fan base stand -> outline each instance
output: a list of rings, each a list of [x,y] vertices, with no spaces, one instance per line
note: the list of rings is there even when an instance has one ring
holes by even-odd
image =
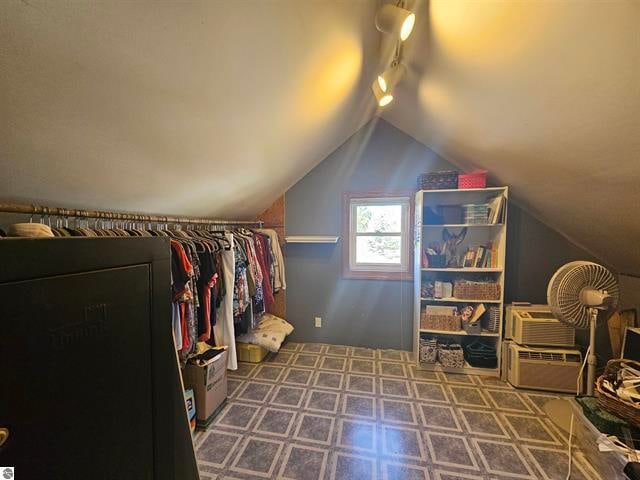
[[[596,345],[596,331],[598,314],[598,310],[595,308],[590,308],[589,354],[587,360],[587,381],[586,390],[587,396],[593,396],[594,392],[595,376],[597,364],[597,358],[595,353]]]

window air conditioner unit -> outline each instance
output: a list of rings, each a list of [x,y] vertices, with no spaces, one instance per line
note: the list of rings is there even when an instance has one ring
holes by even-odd
[[[548,306],[537,306],[537,308],[521,308],[513,306],[510,310],[510,319],[507,328],[510,333],[509,337],[515,342],[522,345],[532,345],[558,347],[571,347],[575,346],[575,328],[557,320],[552,314]]]
[[[582,362],[582,356],[579,350],[540,348],[530,348],[512,343],[509,345],[508,366],[508,381],[515,387],[558,392],[576,393],[578,377]]]

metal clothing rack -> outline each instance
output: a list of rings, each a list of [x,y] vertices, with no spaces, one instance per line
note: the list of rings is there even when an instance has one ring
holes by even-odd
[[[31,215],[39,215],[43,218],[49,216],[83,218],[101,220],[110,220],[126,222],[131,222],[186,225],[211,226],[255,226],[262,227],[264,222],[257,220],[224,220],[190,217],[179,217],[167,215],[156,215],[135,213],[77,209],[36,205],[4,203],[0,203],[0,212]]]

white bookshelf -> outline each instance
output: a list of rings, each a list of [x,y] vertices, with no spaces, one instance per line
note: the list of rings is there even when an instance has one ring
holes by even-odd
[[[500,377],[504,307],[503,302],[504,294],[508,187],[493,187],[483,189],[422,190],[417,192],[415,200],[414,279],[414,354],[419,368],[427,370]],[[419,341],[421,337],[428,338],[448,339],[458,342],[470,341],[470,337],[480,337],[486,342],[495,342],[497,361],[496,368],[478,368],[467,364],[462,368],[446,368],[438,364],[421,363],[419,359]],[[421,328],[420,321],[422,309],[428,305],[445,305],[454,306],[481,303],[500,308],[499,332],[482,331],[478,333],[469,333],[463,330],[455,332]],[[459,267],[454,268],[440,267],[422,267],[422,247],[433,242],[442,242],[442,233],[445,228],[456,234],[466,227],[468,231],[465,240],[458,247],[458,253],[463,255],[468,247],[493,243],[497,252],[497,267]],[[423,207],[428,206],[434,208],[439,205],[481,204],[498,195],[504,196],[502,212],[496,223],[478,224],[456,223],[424,224]],[[453,281],[456,277],[470,280],[489,277],[500,284],[500,300],[471,300],[456,298],[422,298],[422,286],[424,282],[439,280]]]

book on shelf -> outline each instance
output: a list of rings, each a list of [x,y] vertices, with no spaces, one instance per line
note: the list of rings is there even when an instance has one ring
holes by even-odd
[[[488,220],[487,218],[489,224],[495,224],[499,223],[499,219],[500,219],[504,201],[504,195],[498,195],[489,201],[488,214]]]
[[[497,251],[493,242],[488,242],[487,245],[481,246],[475,246],[469,247],[463,259],[463,268],[497,268]]]

